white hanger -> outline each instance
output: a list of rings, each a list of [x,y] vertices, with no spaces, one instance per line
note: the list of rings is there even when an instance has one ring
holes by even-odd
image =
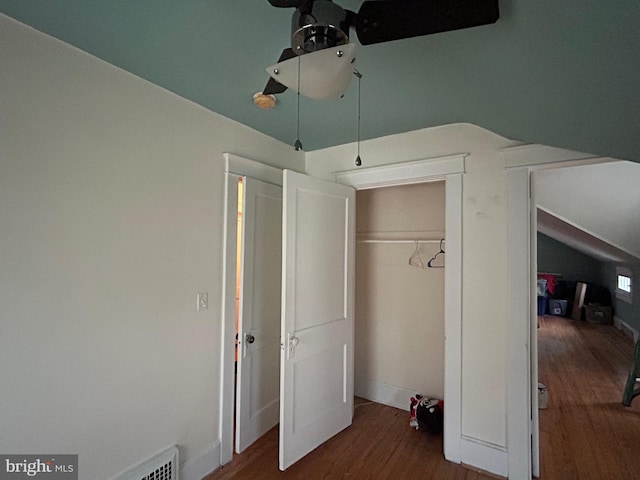
[[[412,266],[423,269],[426,269],[426,266],[424,260],[421,255],[418,248],[418,241],[415,241],[415,250],[409,260],[409,265]]]

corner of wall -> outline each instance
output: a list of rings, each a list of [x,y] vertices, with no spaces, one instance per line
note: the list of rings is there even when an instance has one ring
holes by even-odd
[[[215,442],[215,443],[180,464],[180,480],[200,480],[220,467],[220,442]]]
[[[615,327],[620,330],[634,342],[637,342],[640,337],[640,332],[629,324],[619,317],[614,315],[613,322]]]

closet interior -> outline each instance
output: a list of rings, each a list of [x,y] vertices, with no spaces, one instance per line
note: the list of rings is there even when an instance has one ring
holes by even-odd
[[[446,260],[445,219],[445,182],[441,181],[357,191],[356,208],[355,388],[356,395],[370,400],[408,410],[411,396],[419,393],[443,399],[444,389],[444,269]]]

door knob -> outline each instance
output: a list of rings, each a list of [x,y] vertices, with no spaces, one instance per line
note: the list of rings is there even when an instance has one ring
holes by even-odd
[[[249,334],[247,334],[246,337],[246,342],[249,344],[253,344],[255,341],[255,337],[253,335]]]
[[[287,342],[288,346],[287,351],[287,359],[294,357],[295,353],[295,347],[299,344],[299,340],[298,337],[296,337],[294,333],[288,331],[287,336]]]

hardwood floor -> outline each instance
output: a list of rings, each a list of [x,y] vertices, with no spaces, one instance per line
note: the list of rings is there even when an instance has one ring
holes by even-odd
[[[273,429],[240,455],[235,455],[233,461],[208,476],[203,480],[284,479],[325,480],[344,479],[365,480],[369,479],[472,480],[491,480],[495,478],[446,461],[442,454],[442,435],[432,436],[408,427],[408,412],[356,398],[356,406],[353,425],[316,449],[284,472],[278,470],[278,428]]]
[[[596,325],[559,317],[539,317],[539,380],[547,386],[549,397],[548,408],[540,411],[541,480],[640,480],[640,397],[627,409],[621,405],[622,393],[631,362],[633,349],[632,341],[612,326]],[[406,412],[357,398],[353,425],[312,452],[285,472],[278,471],[278,428],[272,430],[233,461],[205,478],[209,480],[301,479],[312,480],[354,479],[487,480],[495,477],[444,461],[442,453],[442,436],[433,437],[409,428]]]
[[[640,479],[640,399],[636,399],[628,409],[621,405],[622,394],[632,361],[633,342],[612,326],[592,324],[559,317],[545,316],[539,318],[538,340],[539,348],[539,381],[547,386],[549,397],[548,408],[540,413],[541,480],[567,480]]]

